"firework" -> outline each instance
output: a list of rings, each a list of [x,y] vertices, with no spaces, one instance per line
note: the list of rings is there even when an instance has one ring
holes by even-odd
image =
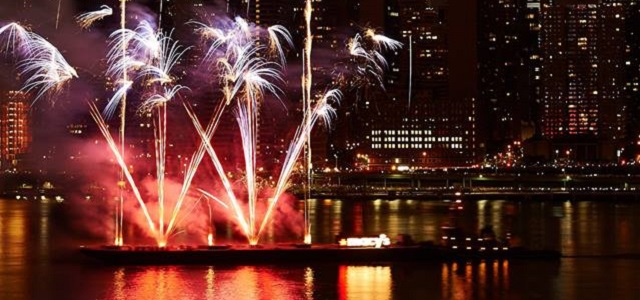
[[[19,68],[22,74],[29,74],[25,82],[22,90],[26,92],[36,91],[36,95],[34,102],[49,92],[54,92],[60,90],[64,84],[73,78],[77,78],[78,75],[74,68],[70,66],[59,50],[42,37],[34,33],[30,33],[30,39],[27,44],[30,49],[27,52],[31,54],[19,63]]]
[[[3,52],[11,52],[16,55],[21,57],[18,67],[21,73],[27,76],[22,91],[29,92],[36,91],[36,96],[34,102],[49,92],[60,90],[63,85],[73,78],[77,78],[79,74],[72,68],[58,49],[41,36],[28,30],[16,23],[11,23],[0,28],[0,36],[7,40]]]
[[[412,35],[409,35],[409,78],[408,99],[408,106],[410,109],[411,105],[412,90],[413,64],[413,48]]]
[[[256,169],[257,117],[257,105],[264,95],[265,91],[276,92],[277,88],[270,81],[280,80],[278,71],[270,68],[268,64],[260,57],[253,58],[240,58],[244,70],[237,79],[235,85],[242,88],[243,99],[237,102],[236,116],[241,132],[245,162],[245,167],[249,208],[249,217],[245,218],[225,172],[210,142],[211,135],[204,131],[194,115],[188,111],[201,138],[204,146],[208,152],[220,177],[242,228],[251,244],[257,244],[256,219],[256,204],[257,200],[256,179]]]
[[[258,239],[271,218],[272,211],[277,205],[279,199],[289,186],[289,181],[296,162],[298,159],[311,132],[318,120],[322,120],[326,126],[330,126],[332,119],[336,117],[335,110],[332,105],[339,104],[343,94],[339,90],[335,89],[327,92],[315,105],[310,114],[307,114],[299,127],[288,149],[286,157],[278,179],[275,191],[270,201],[268,208],[262,221],[258,233]]]
[[[154,125],[156,169],[158,212],[157,227],[152,227],[151,231],[160,247],[164,247],[171,235],[175,233],[171,227],[180,209],[178,204],[173,210],[169,228],[165,226],[165,194],[167,123],[167,104],[177,96],[179,92],[188,88],[181,85],[174,85],[174,79],[171,74],[172,70],[189,48],[183,47],[168,34],[157,32],[147,21],[141,21],[135,29],[121,28],[110,36],[107,74],[117,79],[123,77],[119,82],[120,86],[105,108],[104,115],[110,117],[118,106],[126,97],[127,92],[136,81],[140,81],[148,90],[146,99],[140,104],[139,109],[141,113],[155,115]],[[181,204],[189,187],[197,166],[192,163],[189,168],[182,191],[177,202]],[[136,182],[129,180],[129,185],[135,186]],[[122,113],[122,124],[124,124],[124,107]],[[123,127],[121,127],[121,139],[123,139]],[[149,226],[155,226],[155,222],[149,222]],[[141,201],[141,197],[135,196]]]
[[[88,12],[81,14],[76,17],[76,21],[81,28],[86,29],[90,28],[93,24],[93,23],[113,14],[113,9],[106,5],[102,5],[99,10],[95,11]]]
[[[171,39],[170,33],[168,36],[159,35],[159,48],[160,54],[155,61],[155,63],[144,65],[139,75],[142,77],[146,76],[151,78],[151,82],[158,82],[162,84],[166,84],[172,82],[173,80],[170,75],[170,73],[180,59],[191,47],[184,48],[179,45],[178,42]]]
[[[20,25],[14,22],[6,25],[0,28],[0,41],[6,40],[6,44],[4,50],[0,50],[2,52],[14,54],[18,54],[29,55],[31,50],[30,44],[31,40],[30,32]]]
[[[366,36],[373,40],[378,47],[379,50],[390,51],[395,51],[400,49],[404,46],[401,42],[397,41],[380,34],[377,34],[374,29],[367,29],[365,32]]]
[[[255,245],[259,238],[257,232],[257,217],[256,212],[258,191],[256,169],[257,132],[257,120],[259,103],[267,92],[276,95],[282,91],[272,82],[282,82],[279,70],[282,65],[267,60],[263,53],[271,52],[279,57],[284,65],[284,53],[280,42],[280,38],[291,44],[291,38],[286,28],[279,26],[273,26],[267,29],[267,34],[270,44],[270,50],[257,44],[261,37],[261,31],[248,23],[243,18],[236,18],[231,29],[226,31],[199,23],[194,23],[199,27],[195,30],[207,41],[211,42],[206,55],[207,59],[213,60],[217,52],[223,55],[214,59],[219,69],[223,92],[227,105],[236,100],[236,118],[241,134],[245,164],[246,185],[248,208],[248,216],[244,216],[215,152],[207,141],[205,145],[222,180],[237,217],[250,243]],[[199,123],[192,117],[197,130],[203,140],[207,138]]]
[[[62,0],[58,0],[57,10],[56,17],[56,21],[55,28],[58,29],[59,25],[60,18],[61,14],[61,10]]]
[[[148,211],[147,207],[131,174],[110,132],[109,131],[104,119],[97,108],[92,104],[90,104],[90,113],[104,137],[109,147],[121,169],[139,204],[147,221],[152,234],[155,234],[155,225]]]
[[[123,238],[124,212],[124,185],[121,185],[119,191],[119,201],[116,205],[115,245],[120,246],[124,245]],[[120,128],[119,130],[120,150],[123,157],[125,155],[126,143],[125,133],[126,125],[126,114],[127,92],[130,87],[130,85],[122,92],[122,96],[117,102],[121,103]],[[126,27],[126,0],[120,0],[120,29],[124,31]],[[127,60],[127,52],[128,44],[124,43],[118,46],[120,46],[122,56],[122,60]],[[121,75],[121,82],[126,85],[129,81],[128,75],[124,71]],[[124,182],[124,172],[121,171],[119,176],[120,182]],[[109,103],[113,103],[112,99]],[[118,204],[120,208],[118,212]]]
[[[190,47],[181,47],[177,41],[172,39],[171,34],[166,35],[161,32],[156,33],[154,28],[146,21],[141,21],[135,30],[122,28],[111,34],[109,43],[107,75],[117,81],[121,81],[120,87],[114,96],[110,100],[106,107],[104,113],[108,118],[112,116],[116,108],[125,97],[127,91],[131,86],[131,81],[126,79],[131,77],[137,80],[146,79],[151,83],[169,84],[174,80],[170,74],[177,63]]]
[[[306,3],[304,13],[306,28],[306,35],[304,48],[303,65],[302,90],[303,90],[303,103],[304,117],[308,123],[311,119],[311,93],[313,76],[312,75],[312,70],[311,55],[313,42],[313,38],[311,30],[311,22],[313,9],[311,0],[306,0]],[[310,131],[306,138],[306,155],[304,159],[304,167],[306,171],[307,178],[306,183],[306,188],[304,198],[304,242],[308,244],[311,242],[309,217],[308,208],[308,198],[310,198],[312,173],[312,161],[311,144]]]
[[[164,87],[164,92],[160,94],[153,94],[143,102],[140,106],[139,110],[141,113],[150,112],[154,109],[158,108],[165,105],[170,101],[176,97],[178,93],[182,90],[189,90],[189,88],[181,85],[177,85],[170,88]]]
[[[197,25],[196,31],[207,43],[206,60],[213,62],[219,71],[220,82],[226,105],[236,102],[235,115],[240,130],[245,167],[245,177],[244,182],[247,195],[247,212],[242,210],[224,169],[210,141],[211,137],[209,130],[205,131],[191,110],[187,110],[198,132],[222,182],[229,202],[240,225],[251,245],[257,244],[264,228],[270,221],[272,212],[282,194],[288,186],[290,177],[297,160],[309,139],[310,131],[320,118],[328,124],[334,113],[330,104],[339,102],[341,94],[338,90],[330,91],[311,108],[311,70],[310,57],[312,42],[309,26],[305,45],[303,85],[304,104],[306,108],[302,123],[292,141],[279,177],[275,192],[267,204],[267,212],[261,217],[257,215],[259,186],[256,171],[257,133],[257,120],[259,104],[267,93],[278,95],[281,90],[273,82],[281,81],[279,70],[285,62],[281,41],[291,45],[291,37],[283,26],[273,26],[266,29],[269,47],[260,46],[261,31],[240,18],[236,18],[230,29],[226,30],[209,26],[198,22],[190,22]],[[305,16],[310,23],[312,9],[309,2]],[[268,57],[276,58],[280,63],[269,62]],[[305,228],[305,240],[310,242],[308,232]]]
[[[283,26],[279,25],[270,26],[267,30],[270,38],[270,50],[278,55],[280,62],[283,66],[286,62],[286,60],[282,45],[281,39],[285,41],[289,46],[293,48],[293,44],[291,36],[287,29]]]
[[[119,87],[109,101],[107,105],[103,111],[103,115],[108,119],[112,117],[115,111],[122,100],[126,95],[133,84],[133,80],[120,83],[120,87]]]
[[[346,45],[347,54],[351,58],[347,64],[348,68],[343,72],[351,75],[345,79],[344,74],[339,74],[339,81],[343,84],[345,89],[355,89],[359,91],[365,91],[372,86],[377,86],[384,89],[383,77],[384,71],[388,68],[388,64],[382,52],[391,51],[395,51],[402,47],[402,43],[376,33],[373,29],[368,29],[361,33],[356,33],[354,37],[349,39]],[[361,97],[360,93],[356,93],[356,100]]]
[[[217,63],[221,59],[226,59],[229,61],[234,61],[238,58],[247,57],[249,56],[241,54],[252,48],[253,44],[259,41],[261,37],[261,33],[259,29],[254,26],[250,25],[247,21],[240,17],[236,17],[228,29],[218,28],[207,25],[201,22],[194,21],[188,22],[196,27],[195,32],[200,35],[204,42],[211,44],[207,46],[207,52],[204,60]],[[276,27],[272,31],[277,35],[285,38],[290,36],[287,30],[283,28]],[[279,40],[276,36],[276,41],[279,46]],[[221,56],[218,52],[222,52]]]
[[[193,111],[187,107],[187,111],[194,125],[194,126],[202,141],[200,149],[206,149],[212,161],[222,183],[228,199],[231,204],[233,211],[244,234],[249,238],[249,227],[243,213],[239,203],[233,191],[232,185],[228,178],[224,169],[210,141],[214,131],[215,131],[215,126],[211,126],[218,123],[210,123],[206,131],[203,129]],[[174,217],[175,215],[170,223],[169,228],[171,230]],[[178,202],[177,206],[181,205],[181,202]]]
[[[260,107],[268,93],[278,98],[283,93],[278,84],[283,83],[281,71],[286,63],[286,46],[293,47],[292,37],[285,27],[277,25],[265,28],[261,28],[238,17],[219,28],[194,21],[188,22],[196,27],[195,31],[202,39],[206,49],[203,62],[218,82],[223,96],[205,129],[188,104],[183,104],[200,138],[200,145],[193,154],[183,179],[181,189],[172,207],[167,206],[165,193],[167,145],[167,107],[180,93],[188,88],[177,83],[178,78],[171,73],[189,47],[183,47],[168,34],[158,30],[150,22],[142,21],[133,30],[123,26],[110,35],[107,74],[116,84],[114,93],[104,110],[104,118],[93,105],[91,112],[122,170],[123,181],[126,180],[143,211],[151,232],[160,247],[164,247],[172,236],[184,231],[178,227],[204,199],[211,213],[210,202],[218,203],[232,214],[251,245],[258,243],[282,196],[290,185],[291,176],[302,153],[306,150],[304,165],[307,176],[305,199],[310,186],[311,171],[310,134],[316,124],[325,123],[328,127],[335,116],[334,106],[339,104],[342,94],[338,89],[330,90],[320,97],[312,97],[313,78],[311,56],[313,37],[311,33],[312,1],[307,0],[305,19],[307,27],[303,56],[303,74],[302,79],[304,115],[292,139],[270,198],[266,199],[264,214],[259,215],[262,187],[257,171],[258,125]],[[123,118],[127,93],[135,84],[144,88],[142,101],[138,109],[142,114],[153,117],[158,212],[151,216],[123,157],[124,147],[120,152],[103,119],[114,114],[119,105],[122,109],[121,118]],[[381,52],[399,50],[402,44],[368,29],[348,41],[348,53],[357,77],[363,83],[372,78],[382,84],[382,73],[388,64]],[[239,130],[244,161],[244,199],[238,199],[233,186],[211,142],[222,115],[232,105]],[[204,196],[190,206],[187,197],[194,177],[206,153],[210,157],[223,188],[222,200],[202,189],[197,190]],[[311,243],[307,204],[305,200],[305,243]],[[124,118],[121,124],[121,143],[124,144]],[[209,244],[214,244],[211,229],[207,237]],[[37,47],[33,57],[43,57]],[[122,221],[120,216],[120,222],[118,234],[121,238]],[[54,56],[53,61],[63,62]],[[61,70],[71,71],[61,66]]]

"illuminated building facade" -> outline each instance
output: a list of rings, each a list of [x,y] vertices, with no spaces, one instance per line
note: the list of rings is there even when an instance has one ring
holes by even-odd
[[[19,156],[28,152],[31,142],[31,137],[29,119],[29,110],[30,106],[25,93],[14,91],[10,91],[3,94],[0,104],[0,168],[5,169],[15,167],[18,163]]]
[[[526,24],[525,31],[526,43],[523,45],[525,52],[523,59],[526,66],[526,79],[524,79],[524,88],[520,92],[525,94],[521,96],[525,105],[518,105],[518,109],[521,109],[522,123],[524,126],[521,130],[520,141],[526,140],[534,136],[538,137],[541,136],[541,126],[540,122],[542,94],[541,84],[542,76],[541,37],[540,38],[541,24],[540,13],[541,5],[540,0],[528,0],[527,3],[525,20]]]
[[[523,140],[523,130],[531,126],[526,124],[532,120],[531,109],[535,104],[535,67],[533,66],[538,60],[536,49],[538,28],[536,7],[540,3],[524,0],[481,0],[478,5],[478,98],[481,109],[480,120],[482,137],[486,142],[489,154],[516,140]]]
[[[463,37],[464,41],[452,42],[452,19],[459,18],[461,12],[456,5],[448,1],[402,0],[385,3],[386,15],[385,33],[403,43],[404,47],[389,58],[390,69],[386,78],[386,97],[378,98],[374,95],[364,101],[366,116],[362,116],[362,123],[369,125],[364,136],[366,140],[358,149],[356,155],[367,158],[366,163],[358,167],[374,170],[388,170],[411,168],[415,169],[435,167],[466,166],[474,164],[480,152],[476,135],[476,101],[473,92],[453,81],[462,73],[467,73],[451,61],[458,59],[451,56],[452,51],[458,53],[465,46],[464,42],[474,43],[472,38]],[[473,31],[472,27],[464,30]]]
[[[625,107],[624,100],[625,70],[624,66],[625,48],[625,9],[622,3],[615,1],[592,1],[588,4],[555,4],[550,1],[541,7],[542,27],[542,70],[543,74],[542,85],[543,106],[542,117],[542,132],[545,137],[552,140],[557,139],[581,137],[589,137],[595,140],[620,141],[625,135]]]
[[[640,2],[635,1],[631,1],[628,5],[625,21],[625,34],[626,38],[625,53],[625,61],[624,66],[626,74],[626,80],[624,85],[625,97],[625,104],[629,107],[626,115],[627,119],[627,144],[626,142],[627,157],[637,160],[640,153]]]

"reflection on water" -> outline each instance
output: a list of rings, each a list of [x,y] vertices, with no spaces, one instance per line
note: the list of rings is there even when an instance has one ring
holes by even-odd
[[[112,288],[104,294],[96,297],[100,299],[267,299],[323,299],[327,297],[342,299],[393,299],[392,272],[390,266],[337,266],[288,268],[246,266],[228,269],[211,267],[147,267],[141,268],[123,267],[112,270],[112,277],[105,280],[113,282]],[[322,279],[315,278],[315,272],[322,273]],[[327,285],[329,277],[335,282],[331,285]]]
[[[304,298],[308,300],[313,299],[314,281],[314,272],[312,268],[310,267],[306,267],[305,269],[304,284],[305,289]]]
[[[455,262],[442,264],[442,273],[441,277],[442,281],[442,297],[449,299],[491,299],[498,298],[507,294],[509,287],[509,266],[507,261],[482,261],[476,264]]]
[[[378,300],[387,299],[391,299],[392,293],[392,287],[391,268],[388,266],[339,266],[338,284],[339,292],[339,299],[373,299]]]
[[[593,258],[563,259],[559,262],[511,261],[493,261],[376,265],[370,266],[322,264],[267,266],[112,267],[80,263],[70,249],[81,243],[61,221],[65,213],[52,214],[52,208],[64,209],[54,204],[0,200],[0,299],[234,299],[497,299],[601,299],[606,297],[618,299],[640,294],[640,287],[634,280],[640,277],[640,260],[622,260]],[[628,203],[549,201],[544,202],[478,201],[464,204],[459,224],[470,233],[490,224],[499,237],[511,231],[516,242],[531,248],[556,248],[569,255],[627,253],[640,253],[640,204]],[[349,234],[377,234],[383,232],[392,237],[405,233],[412,235],[415,240],[439,240],[441,226],[450,222],[449,204],[439,201],[346,201],[321,199],[310,201],[313,239],[322,243],[333,242],[335,235],[341,232]],[[63,248],[71,259],[60,259],[59,248]],[[232,229],[224,229],[230,237]]]
[[[26,211],[22,210],[11,210],[7,209],[6,202],[0,201],[0,236],[0,273],[2,277],[10,276],[12,279],[0,285],[0,298],[4,299],[7,295],[18,294],[24,295],[25,291],[24,289],[26,278],[25,274],[29,272],[26,267],[27,261],[27,257],[26,253],[27,249],[26,224]]]
[[[270,267],[245,266],[236,268],[228,269],[212,267],[169,267],[119,268],[114,271],[111,280],[115,287],[105,295],[97,298],[108,299],[267,299],[313,299],[314,289],[313,269],[309,267],[301,269],[290,270]]]

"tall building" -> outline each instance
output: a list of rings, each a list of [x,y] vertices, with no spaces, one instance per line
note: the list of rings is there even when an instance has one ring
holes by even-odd
[[[574,136],[591,136],[613,140],[621,139],[624,134],[624,105],[622,101],[624,82],[624,9],[620,3],[603,1],[590,4],[544,4],[542,11],[542,47],[543,61],[542,66],[543,76],[542,87],[544,108],[542,118],[544,136],[551,139]]]
[[[525,94],[520,95],[524,105],[519,105],[520,115],[522,119],[521,136],[521,140],[526,140],[531,137],[541,137],[541,126],[540,121],[542,94],[541,85],[542,74],[541,39],[540,35],[541,27],[540,11],[541,7],[540,0],[527,0],[527,4],[525,20],[526,20],[524,51],[523,61],[526,68],[526,76],[519,86],[523,87],[520,91]]]
[[[11,91],[4,93],[0,102],[0,168],[5,169],[17,166],[20,155],[27,153],[31,142],[31,136],[29,120],[29,110],[30,106],[25,93],[16,91]]]
[[[525,34],[527,29],[525,20],[526,14],[526,0],[481,0],[478,4],[478,74],[478,98],[482,113],[480,117],[482,122],[486,126],[482,129],[490,153],[496,150],[489,147],[494,146],[501,148],[504,143],[520,139],[521,118],[518,107],[526,105],[523,100],[529,91],[520,89],[520,85],[527,79],[525,61],[524,45],[527,41]]]
[[[542,29],[541,33],[542,69],[543,76],[542,83],[543,108],[542,112],[543,136],[555,142],[557,150],[569,153],[575,149],[575,158],[581,160],[614,160],[618,149],[625,136],[625,127],[626,107],[624,98],[625,78],[625,5],[618,1],[596,0],[579,2],[565,1],[561,3],[550,1],[543,3],[541,14]]]
[[[462,19],[465,12],[450,1],[400,0],[386,2],[385,34],[404,43],[404,47],[389,57],[390,69],[386,77],[386,92],[382,97],[374,94],[364,102],[364,108],[368,113],[360,123],[371,122],[365,133],[367,140],[357,153],[367,158],[366,165],[371,169],[423,168],[472,165],[476,162],[479,151],[475,125],[476,121],[475,85],[466,85],[468,79],[475,79],[474,48],[468,45],[475,43],[475,35],[473,26],[463,28],[453,23]]]
[[[626,132],[627,136],[627,141],[626,145],[629,151],[627,151],[629,158],[636,159],[636,154],[640,148],[640,2],[633,1],[628,4],[627,11],[625,18],[625,27],[624,29],[626,38],[625,59],[624,67],[626,72],[626,80],[624,85],[625,97],[625,103],[628,109],[626,114],[627,122]]]

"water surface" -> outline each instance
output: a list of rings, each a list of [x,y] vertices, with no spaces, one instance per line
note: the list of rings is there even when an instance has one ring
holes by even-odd
[[[0,299],[334,299],[640,299],[640,260],[600,258],[564,258],[557,262],[517,261],[462,263],[405,263],[373,265],[314,264],[250,266],[169,266],[122,267],[91,264],[78,258],[74,251],[77,245],[94,241],[68,229],[64,204],[0,200]],[[566,255],[602,255],[624,253],[640,253],[640,203],[591,201],[475,201],[465,204],[460,223],[469,233],[491,224],[499,237],[510,231],[519,243],[531,248],[557,249]],[[437,201],[395,200],[359,201],[317,200],[312,202],[313,237],[315,242],[333,242],[336,233],[367,234],[387,233],[391,238],[402,233],[410,234],[417,240],[438,240],[440,226],[452,221],[448,203]],[[274,236],[267,236],[266,241],[274,240]]]

